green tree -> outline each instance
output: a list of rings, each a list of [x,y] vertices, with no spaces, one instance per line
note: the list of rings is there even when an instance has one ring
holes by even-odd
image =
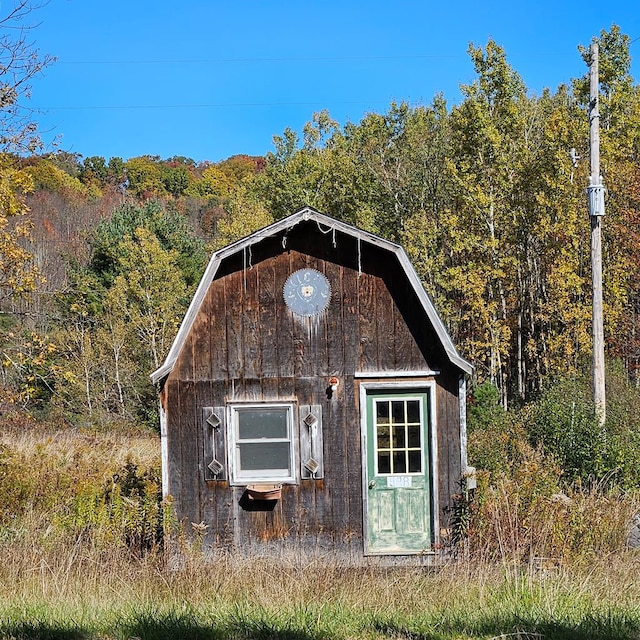
[[[640,149],[640,88],[635,84],[630,72],[631,57],[629,52],[630,40],[615,24],[609,31],[603,30],[596,40],[599,50],[600,164],[606,190],[606,216],[603,221],[603,275],[605,331],[608,354],[624,356],[634,376],[637,358],[633,355],[636,348],[638,331],[637,310],[639,306],[640,292],[637,274],[639,245],[638,240],[638,222],[640,218],[640,201],[638,195],[638,185]],[[579,103],[584,106],[589,101],[589,74],[585,73],[583,77],[574,81],[574,90]],[[589,48],[579,47],[586,64],[590,62]]]
[[[186,307],[187,285],[178,265],[178,251],[163,249],[159,240],[149,229],[139,228],[123,240],[117,266],[118,274],[102,300],[102,312],[96,320],[96,332],[95,341],[104,358],[105,368],[104,392],[102,397],[108,400],[103,408],[104,412],[113,412],[126,419],[136,418],[155,423],[155,393],[147,375],[160,365],[174,337]]]
[[[108,162],[107,166],[108,170],[108,175],[111,182],[120,185],[126,180],[126,165],[121,157],[111,157]]]
[[[228,203],[228,210],[225,215],[218,220],[217,231],[213,244],[215,249],[221,248],[260,229],[269,225],[274,221],[272,217],[261,202],[257,201],[245,192],[237,195],[234,199]]]
[[[167,193],[176,198],[185,194],[195,179],[189,165],[185,163],[174,161],[167,161],[161,165],[161,174],[162,182]]]
[[[207,255],[201,242],[197,240],[181,215],[162,208],[157,202],[148,202],[138,208],[127,203],[116,209],[110,219],[103,221],[89,237],[92,255],[87,266],[77,266],[69,272],[71,290],[60,297],[60,307],[65,321],[58,343],[67,345],[66,359],[73,374],[56,399],[62,411],[70,413],[74,420],[83,420],[83,413],[90,421],[135,420],[156,424],[156,398],[148,374],[159,366],[169,347],[197,282],[201,275]]]
[[[252,183],[262,164],[262,158],[254,158],[244,155],[236,155],[215,164],[207,164],[200,168],[201,177],[191,184],[187,192],[190,195],[214,201],[219,204],[233,198],[235,191],[246,189]]]
[[[54,160],[50,157],[36,157],[23,169],[32,176],[34,181],[34,190],[54,192],[85,197],[91,194],[99,194],[96,183],[90,183],[86,184],[77,177],[60,168]],[[93,190],[87,187],[93,187]]]
[[[92,156],[90,157],[84,158],[80,171],[80,179],[83,183],[88,184],[95,183],[99,186],[103,186],[107,183],[109,175],[109,170],[105,161],[105,158],[101,156]]]
[[[601,425],[595,416],[591,386],[591,373],[588,365],[580,368],[573,374],[557,376],[544,390],[539,401],[532,405],[526,413],[526,427],[531,443],[540,447],[559,462],[566,481],[595,482],[609,482],[625,487],[636,487],[640,478],[640,437],[638,405],[640,398],[637,388],[630,384],[626,373],[618,363],[610,363],[607,369],[607,377],[611,392],[609,402],[611,411],[605,424]]]
[[[185,218],[180,214],[164,207],[157,201],[150,201],[138,206],[127,203],[116,208],[110,218],[101,222],[88,238],[92,253],[88,267],[102,285],[108,288],[119,273],[119,262],[122,243],[126,237],[131,237],[137,228],[146,228],[157,237],[165,250],[174,249],[178,252],[178,265],[188,287],[193,287],[199,281],[207,256],[203,243],[195,237]]]
[[[286,129],[282,136],[274,136],[275,152],[267,156],[265,169],[257,176],[252,189],[264,202],[275,219],[279,219],[306,205],[311,206],[337,218],[374,231],[376,217],[368,205],[376,188],[371,189],[374,179],[360,163],[348,140],[327,111],[314,114],[312,121],[305,125],[302,142],[291,129]]]
[[[452,253],[445,298],[453,300],[458,312],[458,328],[453,332],[465,352],[476,363],[480,380],[488,379],[498,386],[504,404],[515,397],[522,401],[539,390],[545,376],[558,367],[572,368],[589,347],[589,299],[584,295],[589,275],[585,265],[588,258],[588,229],[582,213],[585,165],[573,166],[569,150],[576,147],[578,155],[586,154],[582,113],[564,86],[554,94],[546,90],[541,97],[528,97],[521,79],[507,63],[504,51],[490,40],[485,50],[470,48],[479,78],[463,90],[466,99],[450,113],[453,141],[449,169],[454,190],[451,209],[445,213],[446,245]]]
[[[146,155],[129,159],[125,163],[126,176],[129,182],[128,189],[139,198],[146,200],[156,198],[167,194],[163,181],[162,169],[159,157]]]
[[[525,87],[520,77],[508,64],[503,49],[490,39],[485,49],[470,46],[469,50],[478,78],[470,85],[461,87],[465,100],[452,110],[453,156],[448,166],[455,189],[453,207],[446,223],[453,234],[451,247],[460,256],[449,271],[450,281],[463,294],[457,298],[465,301],[467,321],[461,336],[468,354],[498,387],[505,402],[507,394],[508,362],[509,347],[512,337],[508,313],[508,300],[512,292],[514,261],[509,249],[514,240],[510,237],[513,219],[514,178],[517,174],[518,148],[523,132],[522,103],[526,101]]]
[[[188,192],[192,195],[215,200],[219,202],[224,200],[230,198],[234,191],[235,185],[228,175],[223,172],[218,165],[209,165],[202,173],[201,178],[189,187]]]
[[[129,325],[135,333],[153,368],[159,367],[162,359],[166,354],[184,312],[188,287],[183,274],[179,267],[180,255],[177,249],[164,249],[160,240],[151,230],[140,227],[136,229],[131,237],[127,236],[122,242],[117,268],[118,273],[108,293],[107,300],[114,310],[119,311],[121,316]]]

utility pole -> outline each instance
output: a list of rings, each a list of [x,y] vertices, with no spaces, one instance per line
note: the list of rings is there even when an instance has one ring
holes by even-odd
[[[591,230],[592,296],[593,372],[593,388],[596,416],[601,426],[606,422],[606,411],[603,312],[602,272],[601,222],[605,212],[604,199],[605,191],[600,173],[599,100],[598,43],[592,43],[590,47],[590,95],[589,112],[590,134],[590,166],[591,172],[588,189]]]

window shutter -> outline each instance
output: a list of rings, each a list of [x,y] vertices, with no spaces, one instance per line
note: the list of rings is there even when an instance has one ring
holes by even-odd
[[[225,416],[225,407],[203,407],[202,412],[202,420],[204,435],[203,439],[204,445],[204,467],[205,480],[227,480],[227,475],[225,448],[225,432],[224,428]]]
[[[324,477],[323,458],[322,415],[322,409],[321,405],[301,405],[299,410],[300,456],[301,475],[302,479],[316,479]]]

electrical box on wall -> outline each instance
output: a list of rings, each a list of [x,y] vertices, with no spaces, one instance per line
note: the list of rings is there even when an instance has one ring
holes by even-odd
[[[476,471],[475,467],[467,467],[465,475],[466,483],[466,487],[467,491],[477,489],[477,484]]]

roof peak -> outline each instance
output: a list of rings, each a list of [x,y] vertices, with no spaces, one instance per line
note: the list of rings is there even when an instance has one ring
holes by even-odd
[[[438,336],[450,361],[466,373],[471,373],[472,365],[459,355],[429,296],[423,286],[403,247],[398,244],[317,211],[308,205],[293,213],[213,253],[163,365],[150,375],[153,383],[159,383],[171,372],[199,311],[209,287],[215,278],[221,263],[230,257],[265,239],[270,238],[290,229],[303,222],[315,221],[321,233],[328,233],[331,229],[356,238],[359,244],[363,242],[369,243],[389,252],[395,256],[404,272],[422,307]],[[320,225],[328,227],[324,231]]]

